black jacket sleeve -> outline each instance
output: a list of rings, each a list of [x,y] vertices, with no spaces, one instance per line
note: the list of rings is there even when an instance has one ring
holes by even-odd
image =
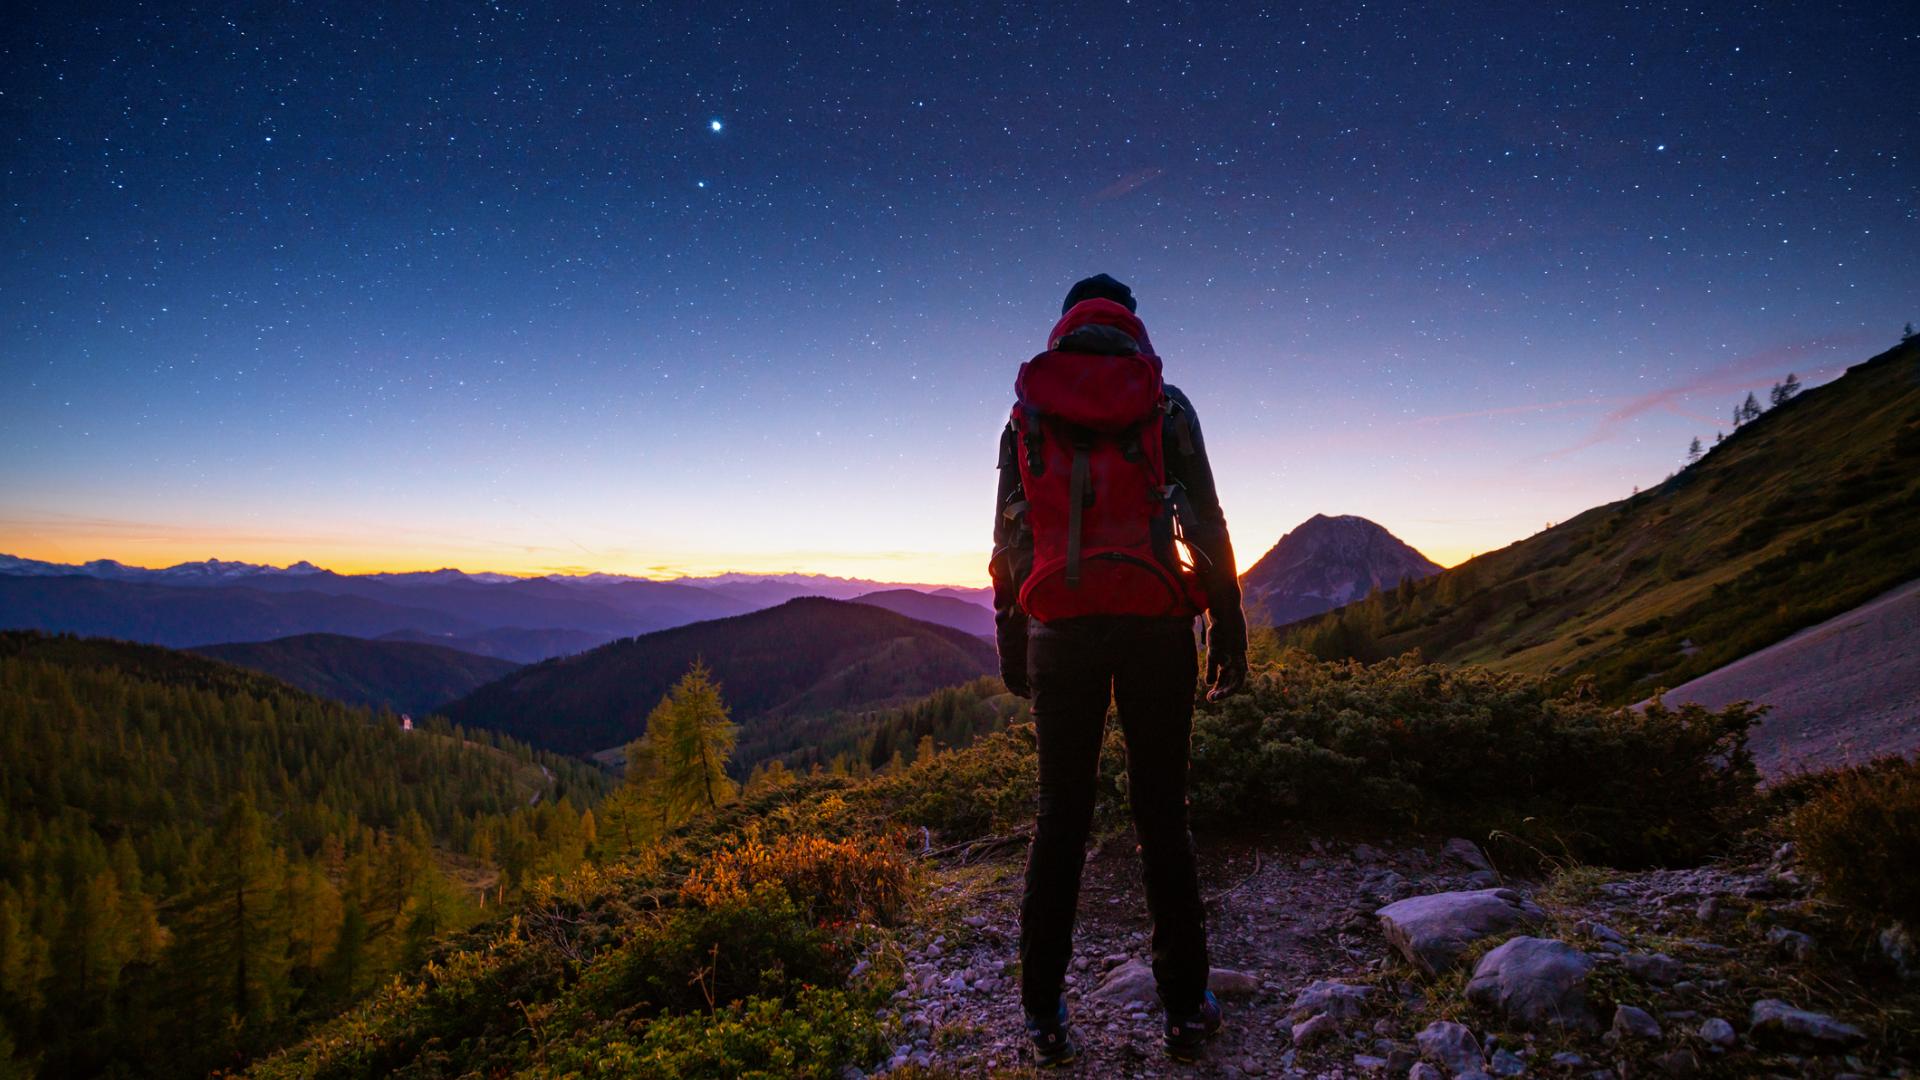
[[[998,464],[999,475],[993,531],[993,549],[990,565],[999,664],[1003,679],[1013,691],[1024,694],[1027,689],[1026,652],[1029,619],[1018,601],[1019,587],[1031,560],[1031,543],[1023,516],[1008,512],[1024,500],[1017,458],[1018,440],[1011,422],[1003,430],[1000,442]]]
[[[1173,386],[1165,387],[1171,406],[1167,422],[1166,459],[1169,479],[1183,486],[1194,520],[1184,523],[1186,538],[1195,555],[1196,568],[1209,599],[1210,647],[1217,656],[1246,651],[1247,630],[1233,549],[1195,410],[1185,395]]]

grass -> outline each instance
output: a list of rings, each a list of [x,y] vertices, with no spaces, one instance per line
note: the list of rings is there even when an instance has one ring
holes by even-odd
[[[1433,659],[1550,676],[1565,686],[1586,675],[1605,700],[1627,702],[1684,682],[1920,576],[1920,343],[1909,342],[1856,367],[1839,380],[1806,392],[1736,431],[1702,460],[1654,488],[1599,508],[1405,589],[1389,592],[1284,630],[1287,641],[1324,657],[1379,659],[1413,649]]]

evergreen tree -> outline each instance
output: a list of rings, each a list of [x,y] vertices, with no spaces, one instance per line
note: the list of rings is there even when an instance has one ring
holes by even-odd
[[[1704,451],[1701,441],[1697,436],[1691,440],[1686,456],[1686,461],[1688,465],[1696,464],[1703,455]]]
[[[658,782],[674,816],[716,808],[733,795],[733,785],[725,770],[735,742],[735,730],[718,688],[704,662],[697,659],[691,669],[679,680],[650,715],[647,727],[659,770]]]
[[[1792,399],[1801,389],[1800,383],[1795,374],[1789,373],[1784,381],[1773,386],[1770,392],[1770,407],[1777,407]]]
[[[332,950],[327,959],[323,984],[329,997],[337,1001],[350,1000],[356,993],[367,964],[365,953],[369,929],[358,903],[348,899],[343,902],[343,914],[336,933]]]
[[[756,794],[763,792],[777,790],[794,782],[798,779],[782,759],[774,758],[755,768],[755,778],[749,785],[749,793]]]
[[[434,939],[445,933],[470,925],[475,915],[471,902],[437,865],[430,862],[415,878],[412,892],[403,915],[403,962],[413,967],[424,961]]]
[[[1750,391],[1745,400],[1740,407],[1740,414],[1743,423],[1756,419],[1762,415],[1762,410],[1754,394]]]
[[[189,915],[175,959],[180,983],[197,986],[209,1012],[226,1017],[236,1029],[273,1018],[287,996],[285,934],[277,904],[284,870],[277,852],[267,842],[265,822],[249,795],[233,795],[221,817],[210,856],[204,895]]]

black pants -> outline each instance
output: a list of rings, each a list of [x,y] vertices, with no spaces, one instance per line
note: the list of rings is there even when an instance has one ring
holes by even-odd
[[[1085,850],[1093,815],[1099,756],[1110,692],[1125,736],[1131,810],[1143,859],[1148,909],[1152,920],[1153,969],[1162,1003],[1172,1015],[1186,1015],[1199,1007],[1209,969],[1194,851],[1187,820],[1186,783],[1197,656],[1190,621],[1115,616],[1075,619],[1031,627],[1027,665],[1038,741],[1039,789],[1036,835],[1030,849],[1021,915],[1022,1004],[1029,1013],[1052,1015],[1068,966]]]

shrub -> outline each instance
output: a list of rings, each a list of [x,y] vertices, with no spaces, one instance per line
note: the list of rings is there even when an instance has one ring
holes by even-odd
[[[842,934],[813,925],[779,886],[766,882],[746,894],[723,898],[711,906],[681,908],[640,929],[630,941],[594,962],[574,989],[555,1010],[552,1026],[559,1030],[586,1026],[594,1019],[626,1014],[645,1016],[663,1011],[694,1012],[754,997],[785,998],[801,985],[841,985],[851,969],[851,950]]]
[[[767,884],[778,886],[803,909],[808,921],[889,921],[899,912],[908,895],[912,871],[898,840],[865,835],[836,840],[814,835],[781,836],[768,841],[752,831],[730,849],[716,852],[694,869],[682,887],[682,898],[705,907],[742,902],[754,889]]]
[[[1026,724],[985,736],[966,749],[936,754],[930,760],[918,760],[907,770],[877,779],[864,793],[870,802],[903,823],[931,828],[953,837],[971,837],[1004,830],[1031,818],[1034,810],[1037,769],[1032,724]]]
[[[1920,763],[1889,757],[1865,766],[1840,770],[1823,780],[1813,780],[1814,792],[1789,818],[1789,831],[1807,865],[1820,877],[1822,891],[1868,920],[1894,919],[1920,927]]]
[[[1643,711],[1603,708],[1583,687],[1555,696],[1542,677],[1427,664],[1412,655],[1376,664],[1320,663],[1297,651],[1256,673],[1248,692],[1196,716],[1190,796],[1201,822],[1283,816],[1512,833],[1528,844],[1587,860],[1629,865],[1694,858],[1727,832],[1750,806],[1756,779],[1745,738],[1758,713],[1740,705],[1715,713],[1693,705],[1672,711],[1657,703]]]
[[[522,1076],[568,1078],[609,1077],[672,1080],[761,1080],[840,1077],[848,1065],[872,1066],[888,1049],[872,1003],[859,994],[816,988],[802,989],[790,1006],[778,998],[754,998],[709,1015],[704,1013],[660,1017],[640,1025],[608,1025],[584,1037],[556,1046],[541,1064],[522,1072]]]

